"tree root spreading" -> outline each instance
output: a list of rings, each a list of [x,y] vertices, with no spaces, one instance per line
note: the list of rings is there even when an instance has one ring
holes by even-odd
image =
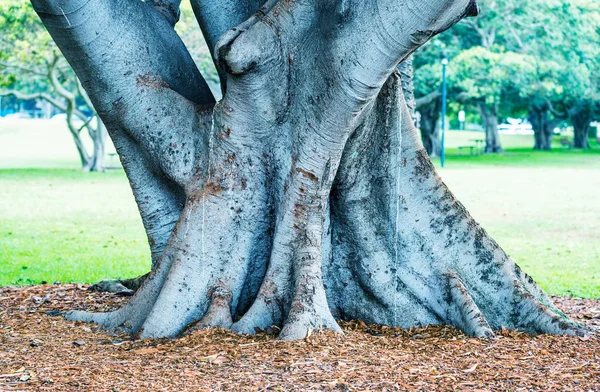
[[[289,390],[344,390],[393,389],[446,391],[485,388],[492,390],[596,390],[599,382],[600,366],[597,356],[600,351],[600,340],[548,335],[530,336],[521,332],[500,329],[495,340],[470,339],[458,330],[448,326],[435,326],[405,330],[361,323],[357,321],[340,323],[345,335],[314,331],[308,338],[294,342],[282,342],[264,333],[241,336],[223,329],[213,328],[197,331],[174,340],[133,340],[125,336],[112,336],[91,326],[46,316],[45,312],[63,312],[73,307],[95,312],[104,312],[121,307],[127,299],[110,294],[87,291],[86,286],[68,285],[45,285],[39,286],[0,288],[0,342],[0,389],[74,391],[83,389],[104,390],[115,385],[124,390],[178,390],[182,391],[221,390],[252,391],[262,388]],[[553,297],[553,301],[570,317],[596,329],[600,328],[600,301]]]

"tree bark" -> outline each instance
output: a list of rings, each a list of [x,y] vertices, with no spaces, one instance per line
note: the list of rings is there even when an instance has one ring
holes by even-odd
[[[149,338],[173,337],[190,328],[217,326],[248,334],[273,325],[281,327],[280,339],[302,339],[315,327],[341,331],[335,318],[354,319],[403,327],[449,323],[474,336],[489,337],[502,326],[537,333],[584,334],[584,328],[559,312],[544,293],[507,256],[454,197],[439,178],[418,138],[396,67],[429,38],[476,11],[476,5],[468,0],[410,1],[401,6],[393,0],[341,1],[269,1],[252,16],[242,9],[248,19],[221,34],[215,46],[215,60],[227,77],[227,92],[217,104],[172,27],[171,19],[147,3],[124,0],[83,0],[70,2],[33,0],[36,10],[78,75],[111,135],[133,188],[153,251],[154,269],[125,307],[110,313],[69,312],[66,318],[97,323],[106,328]],[[232,9],[198,1],[199,10],[218,13],[211,18],[198,17],[204,32],[212,31],[211,19],[225,26]]]
[[[577,106],[569,110],[569,116],[574,129],[573,148],[587,149],[591,148],[589,142],[588,134],[592,117],[592,111],[587,106],[583,105],[581,106]]]
[[[484,126],[486,138],[485,153],[497,153],[503,151],[500,142],[498,130],[498,124],[497,107],[494,105],[489,105],[483,102],[479,102],[478,105]]]
[[[551,150],[552,138],[554,129],[562,120],[562,118],[555,116],[550,119],[550,111],[548,107],[544,106],[531,106],[528,117],[534,131],[534,140],[535,138],[534,150]]]

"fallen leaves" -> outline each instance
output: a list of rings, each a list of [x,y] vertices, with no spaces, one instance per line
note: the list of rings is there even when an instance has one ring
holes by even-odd
[[[44,390],[67,391],[92,390],[134,391],[161,390],[198,391],[305,391],[309,390],[372,391],[420,390],[429,391],[464,390],[559,390],[596,391],[600,383],[600,342],[595,338],[550,336],[532,337],[522,332],[501,330],[498,338],[489,341],[469,338],[448,325],[405,330],[368,324],[358,321],[341,323],[345,336],[314,330],[302,341],[284,342],[276,340],[270,328],[254,336],[239,336],[222,329],[200,330],[179,339],[137,341],[125,336],[112,336],[89,324],[71,322],[45,313],[57,314],[75,308],[106,312],[122,305],[128,299],[109,294],[88,292],[85,286],[69,285],[45,285],[33,287],[0,289],[0,390]],[[557,305],[578,320],[596,328],[600,328],[600,301],[555,298]]]

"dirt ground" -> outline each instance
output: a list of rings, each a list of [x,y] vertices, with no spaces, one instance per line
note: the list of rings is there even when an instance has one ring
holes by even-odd
[[[498,338],[488,341],[469,338],[451,327],[441,326],[407,330],[365,325],[360,322],[343,323],[344,335],[316,331],[303,341],[281,342],[266,333],[250,336],[240,336],[218,329],[198,331],[179,339],[136,341],[123,336],[112,336],[91,325],[71,322],[45,314],[48,310],[89,309],[105,311],[119,306],[127,299],[108,294],[93,293],[80,285],[42,285],[24,288],[0,287],[0,391],[308,391],[313,390],[374,391],[419,390],[425,391],[468,390],[520,391],[600,391],[600,341],[589,337],[532,336],[512,331],[501,331]],[[600,328],[600,301],[554,298],[557,305],[571,316],[595,328]]]

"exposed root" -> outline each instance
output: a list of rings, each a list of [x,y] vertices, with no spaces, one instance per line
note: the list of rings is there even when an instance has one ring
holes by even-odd
[[[211,300],[208,310],[199,322],[194,326],[197,328],[217,327],[224,328],[230,328],[233,324],[231,312],[231,307],[232,295],[230,291],[221,286],[216,286],[210,294]]]
[[[234,323],[231,327],[232,331],[242,334],[255,334],[259,330],[268,328],[274,326],[281,326],[283,322],[284,312],[283,300],[276,294],[277,290],[272,291],[273,282],[270,280],[264,280],[260,289],[259,294],[248,311],[244,314],[240,320]]]
[[[132,296],[141,286],[146,278],[148,277],[149,273],[142,275],[135,278],[120,280],[122,279],[114,280],[109,280],[101,281],[89,287],[88,290],[92,291],[113,293],[117,295],[124,296]]]
[[[174,245],[181,241],[181,236],[185,237],[185,230],[181,231],[182,226],[186,225],[187,221],[184,219],[179,221],[172,233],[165,251],[162,258],[157,264],[156,268],[149,274],[130,301],[121,308],[115,311],[106,313],[96,313],[80,311],[75,311],[65,314],[65,318],[75,321],[80,321],[98,324],[104,329],[117,333],[123,333],[133,335],[137,334],[141,329],[153,307],[160,293],[174,261],[179,252],[179,248]]]
[[[513,313],[517,327],[531,334],[555,334],[579,336],[585,336],[591,331],[582,325],[570,319],[561,313],[557,313],[542,303],[523,288],[522,284],[517,279],[513,282],[515,287],[514,296]]]
[[[304,339],[313,330],[324,328],[339,333],[343,333],[341,329],[333,317],[329,308],[320,306],[315,306],[315,303],[299,302],[294,302],[291,308],[283,328],[279,334],[278,338],[282,340],[293,340]],[[316,302],[323,302],[321,300]]]
[[[448,319],[455,326],[461,329],[467,334],[471,336],[483,338],[494,338],[495,336],[485,318],[473,300],[467,289],[459,278],[455,273],[447,273],[450,300],[451,304],[448,309]]]
[[[101,329],[103,329],[111,333],[133,335],[137,330],[134,325],[130,322],[130,318],[122,308],[112,312],[105,313],[78,311],[73,311],[65,313],[64,316],[67,320],[76,321],[80,321],[99,325]]]
[[[89,291],[102,292],[106,292],[115,294],[119,296],[131,296],[136,292],[128,288],[122,284],[120,280],[105,280],[107,281],[102,281],[95,284],[89,287]]]

